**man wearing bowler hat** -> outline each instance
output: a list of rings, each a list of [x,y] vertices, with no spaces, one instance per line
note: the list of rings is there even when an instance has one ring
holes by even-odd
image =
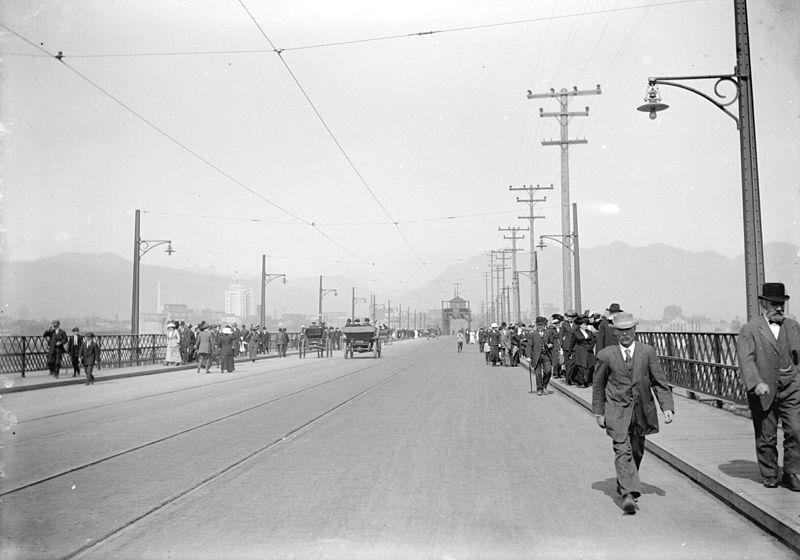
[[[797,321],[784,317],[785,304],[789,298],[782,283],[764,283],[759,298],[761,315],[752,319],[741,328],[737,342],[739,368],[741,379],[747,390],[748,401],[755,433],[756,454],[764,486],[768,488],[778,487],[779,474],[777,441],[777,427],[780,420],[783,430],[783,445],[784,451],[782,485],[793,491],[800,492],[800,367],[800,326]]]
[[[593,383],[592,408],[597,423],[612,438],[618,492],[622,499],[622,510],[629,515],[636,513],[636,501],[641,492],[639,470],[645,448],[645,436],[659,432],[658,416],[653,397],[653,392],[665,416],[665,423],[672,423],[674,411],[673,397],[665,375],[660,365],[655,349],[649,345],[635,340],[636,322],[631,313],[618,313],[615,318],[613,324],[618,343],[605,348],[598,353]]]

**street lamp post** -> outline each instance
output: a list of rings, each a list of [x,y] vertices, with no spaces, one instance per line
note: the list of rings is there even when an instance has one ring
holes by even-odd
[[[550,239],[556,241],[573,254],[575,263],[574,270],[575,298],[576,312],[580,312],[582,307],[581,294],[580,260],[577,215],[577,205],[573,202],[573,233],[569,235],[540,235],[540,242],[538,246],[543,249],[546,245],[544,244],[543,239]]]
[[[649,77],[645,103],[637,109],[649,113],[650,119],[655,119],[658,112],[668,109],[668,105],[662,103],[657,85],[671,86],[687,90],[704,98],[724,112],[734,120],[739,131],[742,185],[745,274],[747,315],[748,320],[759,315],[758,292],[764,281],[764,266],[757,156],[752,82],[746,0],[734,0],[734,12],[737,64],[732,74],[666,77]],[[714,80],[713,96],[678,82],[693,80]],[[729,100],[720,92],[720,86],[724,83],[734,84],[736,96]],[[726,108],[738,100],[738,117]]]
[[[332,293],[336,296],[338,295],[336,289],[323,289],[323,276],[320,276],[319,289],[319,296],[318,319],[318,324],[321,326],[323,322],[322,319],[323,315],[322,310],[322,302],[325,295]]]
[[[281,278],[284,284],[286,283],[286,278],[285,274],[268,274],[266,271],[266,255],[262,255],[262,273],[261,296],[261,304],[260,325],[262,328],[266,328],[266,288],[267,284],[276,279]]]
[[[171,246],[171,240],[142,240],[140,234],[140,211],[138,208],[135,212],[135,223],[134,240],[133,263],[132,300],[131,325],[131,334],[135,336],[139,334],[139,315],[140,293],[140,262],[142,257],[148,252],[156,247],[167,244],[165,251],[169,256],[176,251]]]

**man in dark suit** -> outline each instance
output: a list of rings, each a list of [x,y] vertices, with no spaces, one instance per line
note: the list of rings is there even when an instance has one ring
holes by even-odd
[[[623,311],[618,303],[611,303],[607,309],[605,314],[601,319],[597,327],[596,342],[595,348],[597,352],[608,346],[616,345],[617,343],[612,326],[614,316]]]
[[[65,331],[60,328],[60,321],[54,320],[51,326],[43,335],[48,340],[47,359],[48,367],[51,375],[58,379],[63,354],[65,350],[65,346],[68,341],[68,337]]]
[[[99,345],[95,340],[93,332],[88,332],[79,350],[79,357],[84,366],[86,378],[85,385],[94,384],[94,379],[93,370],[95,366],[100,367],[100,360],[101,354]]]
[[[613,321],[618,344],[607,347],[598,353],[593,385],[592,409],[597,423],[612,439],[612,445],[615,455],[615,466],[618,492],[623,498],[622,507],[625,514],[636,514],[636,500],[641,492],[639,469],[645,449],[645,436],[659,432],[658,418],[653,396],[653,391],[665,415],[665,423],[672,423],[674,408],[672,393],[653,346],[635,341],[635,327],[637,323],[630,313],[619,313]]]
[[[72,377],[76,377],[80,375],[80,360],[79,356],[80,350],[84,337],[79,334],[79,327],[74,327],[67,343],[67,352],[71,359],[72,366],[74,371]]]
[[[777,488],[779,473],[777,443],[777,429],[779,418],[783,429],[783,445],[784,451],[782,484],[791,490],[800,492],[800,367],[800,326],[798,322],[784,317],[785,302],[789,299],[783,283],[765,283],[759,296],[759,303],[762,314],[748,322],[741,328],[737,342],[739,368],[741,379],[747,390],[748,401],[755,432],[756,454],[764,486],[768,488]]]
[[[540,397],[545,394],[552,372],[552,351],[554,346],[553,341],[554,336],[553,331],[547,329],[547,319],[544,317],[537,317],[535,323],[535,328],[531,334],[530,366],[534,370],[536,377],[537,393]]]

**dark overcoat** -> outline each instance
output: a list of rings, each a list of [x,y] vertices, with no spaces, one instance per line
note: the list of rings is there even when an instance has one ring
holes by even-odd
[[[634,349],[632,371],[629,371],[618,345],[607,347],[599,352],[593,380],[592,410],[594,414],[604,416],[608,435],[616,442],[624,441],[629,431],[636,435],[643,436],[659,432],[657,411],[653,395],[654,391],[662,410],[674,410],[674,403],[671,390],[653,347],[637,341]]]
[[[737,341],[737,350],[740,376],[743,383],[748,391],[752,391],[758,383],[763,382],[769,387],[769,392],[759,398],[763,410],[769,409],[777,393],[777,384],[780,374],[780,367],[777,341],[767,321],[763,316],[758,316],[747,323],[741,328]],[[787,318],[783,320],[782,327],[786,329],[789,343],[789,351],[796,371],[800,360],[800,324],[796,321]]]

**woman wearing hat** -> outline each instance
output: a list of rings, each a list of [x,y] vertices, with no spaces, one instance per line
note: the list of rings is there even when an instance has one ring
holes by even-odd
[[[233,372],[235,368],[234,361],[234,346],[236,342],[236,338],[231,328],[227,326],[222,329],[217,345],[220,349],[219,358],[219,364],[222,373],[229,372]]]
[[[783,474],[780,482],[791,491],[800,492],[800,366],[800,323],[784,316],[785,305],[789,298],[782,283],[765,283],[759,296],[760,315],[752,319],[741,328],[737,341],[738,359],[741,379],[747,390],[748,403],[755,432],[756,454],[764,486],[768,488],[777,488],[779,479],[779,472],[777,442],[777,429],[779,418],[783,428]]]
[[[178,365],[182,362],[180,350],[180,333],[177,331],[174,323],[167,323],[167,340],[165,360],[165,365]]]

